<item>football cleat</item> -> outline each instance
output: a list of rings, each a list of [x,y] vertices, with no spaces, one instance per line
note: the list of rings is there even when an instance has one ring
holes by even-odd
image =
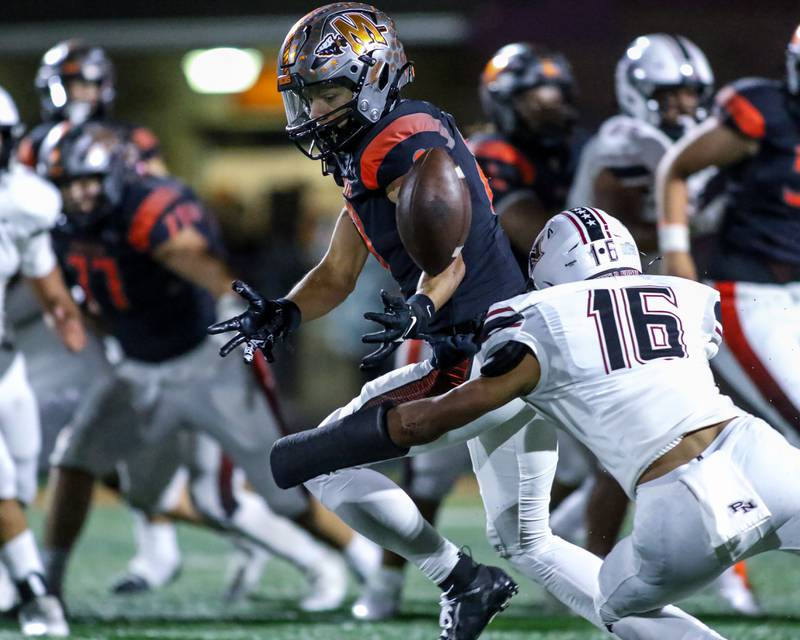
[[[742,615],[749,616],[761,616],[763,611],[748,580],[745,562],[739,562],[721,574],[714,584],[720,596],[730,605],[733,610]]]
[[[519,587],[506,573],[497,567],[483,565],[479,565],[477,574],[464,591],[457,593],[451,593],[452,589],[442,594],[440,601],[441,610],[440,619],[441,633],[438,640],[475,640],[495,616],[507,607],[511,598],[518,593]]]
[[[351,612],[354,618],[364,621],[379,621],[394,618],[399,611],[404,581],[403,571],[399,569],[391,569],[381,568],[369,577],[361,594],[351,608]]]
[[[237,548],[230,558],[226,572],[228,577],[226,586],[223,595],[223,600],[228,603],[240,602],[250,596],[259,586],[266,564],[270,557],[269,553],[260,547],[250,546]]]
[[[149,592],[164,587],[177,579],[181,572],[181,565],[179,564],[162,578],[157,579],[149,578],[141,573],[130,570],[122,575],[113,582],[110,588],[110,592],[116,595],[136,595]]]
[[[330,554],[326,560],[318,565],[308,576],[311,591],[298,603],[302,611],[309,612],[321,612],[333,610],[341,607],[346,597],[348,584],[348,574],[345,564],[338,556]]]
[[[20,606],[18,617],[22,634],[29,637],[43,636],[60,637],[65,637],[69,635],[69,627],[61,603],[54,595],[45,595],[34,598]]]

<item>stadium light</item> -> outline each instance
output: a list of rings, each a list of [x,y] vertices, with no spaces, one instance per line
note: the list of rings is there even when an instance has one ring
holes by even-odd
[[[237,93],[248,90],[257,80],[262,66],[262,57],[258,50],[221,47],[211,49],[190,51],[184,57],[182,63],[183,72],[189,85],[195,92],[207,94],[216,94]]]

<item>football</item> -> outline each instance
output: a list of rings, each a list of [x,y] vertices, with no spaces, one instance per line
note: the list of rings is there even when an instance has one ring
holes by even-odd
[[[396,213],[398,231],[404,246],[418,267],[433,277],[442,272],[458,254],[466,241],[471,223],[471,202],[469,190],[463,172],[443,148],[434,148],[425,151],[418,157],[404,180],[399,192]]]

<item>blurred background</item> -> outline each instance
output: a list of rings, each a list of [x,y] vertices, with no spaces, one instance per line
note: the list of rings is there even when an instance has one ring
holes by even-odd
[[[283,105],[276,89],[275,56],[287,30],[316,3],[232,0],[222,3],[203,0],[117,3],[61,0],[43,7],[37,3],[6,0],[0,25],[0,83],[14,96],[27,126],[39,123],[39,101],[32,82],[43,52],[58,41],[75,36],[107,49],[117,67],[116,117],[147,126],[158,135],[169,171],[192,185],[219,216],[235,270],[270,296],[283,294],[325,250],[332,223],[341,208],[341,194],[331,179],[322,177],[319,164],[306,159],[285,139]],[[590,131],[616,111],[612,72],[627,43],[639,34],[662,31],[685,34],[704,50],[716,74],[717,86],[746,75],[783,76],[784,48],[797,19],[797,0],[774,0],[757,4],[744,0],[672,0],[668,2],[637,2],[630,0],[473,2],[462,0],[385,0],[379,7],[394,17],[407,52],[416,65],[416,80],[405,95],[430,100],[453,114],[466,134],[483,121],[477,91],[479,73],[493,52],[508,42],[523,40],[541,43],[564,53],[571,62],[578,85],[581,124]],[[277,373],[289,422],[296,427],[309,427],[356,392],[363,381],[356,364],[362,353],[363,311],[377,306],[377,291],[390,283],[371,258],[355,296],[331,317],[312,323],[299,334],[290,354],[279,352]],[[68,364],[54,372],[46,357],[48,337],[23,302],[15,302],[23,344],[31,344],[31,376],[47,415],[61,415],[81,389]],[[74,363],[74,371],[86,370],[85,357]]]

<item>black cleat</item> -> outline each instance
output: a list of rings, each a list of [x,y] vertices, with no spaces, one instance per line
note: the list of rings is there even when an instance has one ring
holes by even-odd
[[[496,615],[507,607],[511,598],[518,593],[518,585],[503,571],[497,567],[483,565],[479,565],[478,573],[464,591],[452,594],[448,591],[441,596],[440,603],[441,608],[440,619],[441,633],[438,640],[475,640]]]

